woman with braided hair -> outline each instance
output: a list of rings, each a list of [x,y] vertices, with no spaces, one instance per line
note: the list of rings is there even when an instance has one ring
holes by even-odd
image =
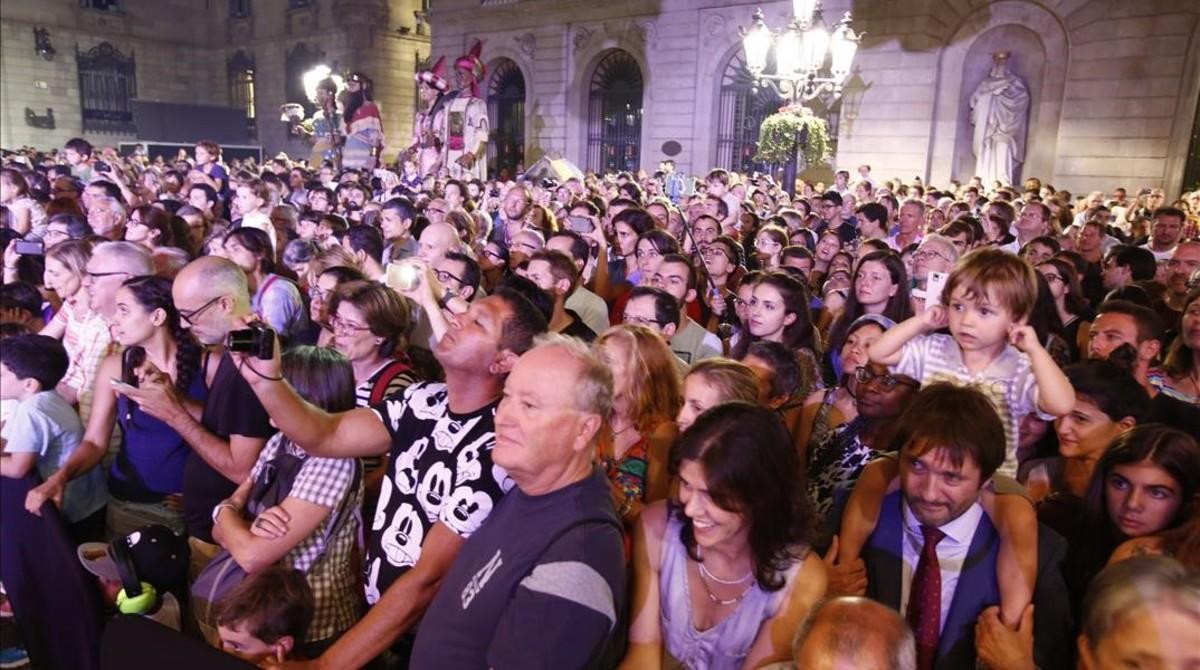
[[[184,466],[190,449],[179,433],[143,411],[133,400],[114,392],[112,380],[136,384],[154,370],[169,377],[184,402],[202,405],[207,395],[206,379],[201,370],[202,347],[182,325],[180,315],[173,304],[171,280],[151,276],[128,279],[117,292],[111,333],[125,351],[107,356],[100,365],[94,392],[94,403],[82,444],[57,472],[28,494],[25,507],[35,513],[47,499],[60,504],[65,484],[97,467],[106,452],[115,422],[121,425],[121,444],[107,477],[111,499],[107,508],[107,534],[121,536],[152,523],[163,524],[181,533],[184,529],[181,496]]]

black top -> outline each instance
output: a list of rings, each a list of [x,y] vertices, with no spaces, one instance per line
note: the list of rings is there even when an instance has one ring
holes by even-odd
[[[247,382],[243,379],[230,355],[223,352],[201,418],[201,424],[219,439],[227,440],[234,435],[265,440],[276,432],[265,409]],[[188,535],[213,544],[211,514],[214,506],[234,492],[241,482],[232,482],[214,469],[193,450],[189,453],[183,476],[184,515]]]
[[[495,443],[494,418],[498,400],[470,414],[455,414],[449,410],[445,383],[416,383],[373,407],[392,437],[387,476],[383,478],[374,518],[367,520],[367,549],[365,565],[367,602],[373,605],[391,584],[419,560],[424,540],[439,521],[464,539],[472,535],[483,523],[510,484],[505,471],[492,465],[491,451]]]
[[[580,316],[574,310],[566,309],[565,311],[572,319],[571,324],[562,330],[561,334],[574,337],[588,343],[592,342],[597,338],[597,334],[585,324]]]

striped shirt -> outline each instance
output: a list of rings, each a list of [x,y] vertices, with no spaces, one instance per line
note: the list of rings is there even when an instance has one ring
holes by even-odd
[[[930,334],[915,337],[902,347],[900,361],[890,368],[891,372],[907,375],[920,382],[922,386],[937,382],[948,382],[958,386],[968,386],[981,391],[993,404],[1003,424],[1007,441],[1005,460],[997,472],[1012,477],[1016,477],[1017,463],[1016,452],[1019,439],[1019,425],[1021,418],[1030,413],[1037,413],[1043,420],[1054,420],[1054,416],[1038,412],[1038,389],[1029,358],[1010,345],[980,373],[972,374],[963,362],[960,347],[950,335]]]

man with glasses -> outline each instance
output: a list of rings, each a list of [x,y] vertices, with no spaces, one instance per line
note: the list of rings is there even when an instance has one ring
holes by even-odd
[[[624,324],[638,325],[646,327],[659,333],[668,344],[680,325],[681,308],[678,300],[664,290],[651,286],[638,286],[631,290],[622,318]],[[675,359],[680,375],[686,373],[689,365],[676,355]]]
[[[948,274],[959,258],[959,250],[952,239],[936,233],[929,233],[924,239],[913,256],[913,272],[914,288],[923,294],[927,287],[929,272],[939,272]]]
[[[1048,206],[1040,202],[1028,202],[1022,208],[1014,227],[1016,231],[1017,245],[1020,249],[1037,237],[1051,234],[1050,221],[1052,215]]]
[[[149,250],[140,244],[122,241],[100,243],[96,246],[87,264],[84,282],[89,298],[89,304],[92,310],[98,313],[106,320],[111,320],[115,312],[115,300],[117,291],[126,280],[135,277],[154,275],[153,261]]]
[[[233,494],[238,485],[246,480],[266,441],[275,431],[264,408],[238,370],[238,365],[227,350],[215,361],[209,361],[205,368],[216,367],[200,417],[196,418],[183,403],[170,379],[157,371],[149,372],[139,386],[121,391],[148,413],[166,424],[183,438],[191,448],[185,468],[182,488],[185,523],[191,548],[193,574],[197,574],[221,549],[212,539],[212,512],[216,505]],[[207,347],[223,345],[231,331],[247,327],[254,320],[245,275],[240,268],[227,259],[209,256],[197,259],[185,267],[175,279],[172,294],[183,327],[189,329],[201,344]],[[241,361],[242,366],[262,365],[260,361]]]
[[[124,236],[126,223],[126,212],[125,208],[118,199],[105,196],[92,199],[87,208],[88,223],[92,228],[95,235],[114,241],[122,240]]]
[[[668,339],[671,350],[686,363],[691,364],[703,359],[719,356],[722,349],[720,339],[687,315],[687,304],[697,299],[698,277],[694,267],[686,257],[678,254],[665,254],[651,279],[651,285],[668,293],[679,303],[678,325],[675,331]]]
[[[843,198],[837,191],[831,190],[824,193],[818,203],[818,213],[820,220],[816,231],[819,235],[830,228],[836,232],[843,245],[850,243],[858,236],[856,221],[843,219],[842,214]]]
[[[454,298],[461,302],[456,310],[452,304],[450,309],[456,313],[464,312],[471,302],[477,299],[480,285],[481,269],[477,261],[462,252],[451,251],[432,265],[434,275],[444,290],[440,302],[447,303]]]

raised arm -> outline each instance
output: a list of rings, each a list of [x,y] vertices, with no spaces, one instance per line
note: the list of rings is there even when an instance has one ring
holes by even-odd
[[[277,340],[274,359],[268,360],[248,357],[241,354],[232,354],[239,369],[268,413],[276,427],[307,453],[314,456],[337,458],[378,455],[387,452],[391,441],[389,433],[377,414],[372,409],[360,408],[340,413],[328,413],[306,402],[281,376],[279,344]]]
[[[1031,326],[1026,325],[1015,328],[1010,338],[1014,345],[1029,357],[1032,371],[1037,387],[1037,406],[1042,412],[1056,416],[1063,416],[1070,413],[1074,407],[1075,401],[1074,390],[1065,374],[1038,340],[1036,333]]]
[[[900,362],[903,345],[919,335],[945,327],[948,323],[946,311],[942,305],[929,306],[921,315],[909,318],[885,332],[869,347],[868,354],[871,362],[891,366]]]

